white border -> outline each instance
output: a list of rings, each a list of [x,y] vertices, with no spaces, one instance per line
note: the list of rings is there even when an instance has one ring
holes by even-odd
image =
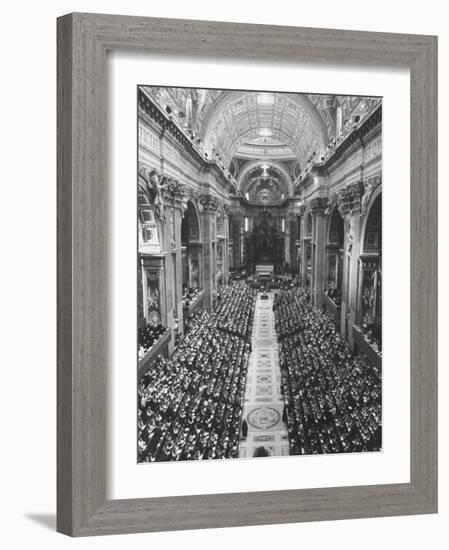
[[[315,64],[279,64],[250,61],[200,60],[150,56],[115,52],[108,55],[107,62],[110,95],[108,99],[108,145],[110,198],[109,253],[109,328],[110,356],[107,393],[108,421],[108,498],[129,498],[271,490],[409,482],[410,478],[410,336],[410,231],[410,138],[410,79],[408,70]],[[383,369],[383,452],[345,455],[331,455],[175,463],[136,464],[136,170],[136,84],[249,89],[273,89],[282,91],[383,96],[383,236],[383,334],[384,338]]]

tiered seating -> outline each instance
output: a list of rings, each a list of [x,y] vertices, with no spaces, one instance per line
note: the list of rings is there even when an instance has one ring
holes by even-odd
[[[301,288],[282,292],[277,298],[274,305],[277,331],[280,342],[280,362],[286,409],[286,417],[292,454],[313,454],[380,450],[381,446],[381,373],[364,359],[352,355],[347,345],[337,332],[334,325],[327,315],[312,308],[305,292]]]
[[[221,292],[215,311],[211,314],[202,311],[195,314],[189,321],[189,330],[170,360],[160,358],[151,365],[141,380],[138,390],[138,446],[139,462],[237,457],[238,442],[249,354],[249,343],[246,337],[250,334],[254,305],[254,292],[243,283],[235,283]]]

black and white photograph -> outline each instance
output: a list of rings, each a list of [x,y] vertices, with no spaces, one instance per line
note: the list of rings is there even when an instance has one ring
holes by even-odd
[[[137,463],[374,452],[382,451],[382,98],[328,93],[232,90],[164,87],[142,84],[137,87],[137,348]]]

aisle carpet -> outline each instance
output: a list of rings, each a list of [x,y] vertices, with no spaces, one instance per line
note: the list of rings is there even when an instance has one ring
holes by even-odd
[[[246,439],[242,437],[239,446],[239,457],[252,457],[257,447],[264,447],[274,456],[289,455],[289,446],[287,428],[282,419],[284,401],[280,389],[281,376],[279,362],[278,346],[274,323],[273,303],[274,293],[270,292],[267,299],[262,298],[262,294],[258,293],[256,301],[252,337],[252,351],[250,357],[246,386],[243,416],[248,426],[248,433]]]

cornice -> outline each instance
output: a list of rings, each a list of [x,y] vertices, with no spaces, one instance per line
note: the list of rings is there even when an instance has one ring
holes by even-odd
[[[353,148],[355,149],[358,143],[362,146],[365,144],[367,137],[371,138],[374,131],[382,122],[382,104],[380,103],[364,120],[361,124],[345,137],[335,148],[332,154],[323,162],[314,164],[303,176],[301,180],[295,186],[295,194],[302,187],[307,187],[313,180],[313,175],[327,175],[331,167],[344,155]]]
[[[178,126],[175,122],[165,115],[161,110],[143,90],[139,87],[138,94],[138,103],[139,109],[158,125],[160,138],[167,134],[172,138],[186,151],[191,158],[200,165],[203,172],[213,172],[221,181],[225,187],[231,185],[222,168],[215,163],[204,158],[198,151],[192,142]]]

